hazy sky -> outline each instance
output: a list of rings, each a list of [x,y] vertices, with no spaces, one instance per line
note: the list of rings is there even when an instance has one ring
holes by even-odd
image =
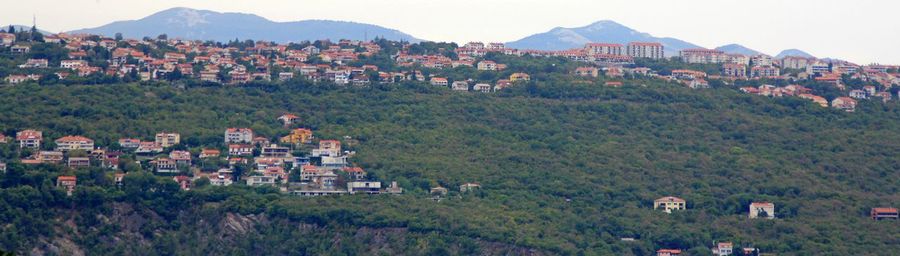
[[[171,7],[186,7],[224,12],[253,13],[275,21],[290,21],[308,19],[328,19],[370,23],[396,29],[426,40],[464,42],[476,40],[507,42],[557,27],[577,27],[606,19],[613,20],[640,31],[659,36],[674,37],[709,48],[731,43],[736,43],[773,55],[784,49],[799,48],[819,57],[837,57],[863,64],[875,62],[900,65],[900,19],[895,17],[900,9],[900,1],[886,0],[613,0],[384,0],[28,0],[19,1],[0,10],[0,24],[31,24],[33,14],[37,16],[38,27],[53,32],[100,26],[113,21],[137,19]]]

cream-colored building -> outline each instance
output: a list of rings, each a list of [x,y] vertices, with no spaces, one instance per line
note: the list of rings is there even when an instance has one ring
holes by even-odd
[[[663,209],[666,213],[670,213],[674,210],[686,210],[686,201],[680,198],[671,196],[666,196],[668,197],[664,197],[654,200],[654,209]]]
[[[161,146],[165,148],[173,146],[180,143],[180,134],[176,133],[158,133],[155,137],[155,142]]]
[[[749,207],[749,216],[751,219],[760,218],[775,219],[775,207],[773,203],[765,202],[752,202]]]

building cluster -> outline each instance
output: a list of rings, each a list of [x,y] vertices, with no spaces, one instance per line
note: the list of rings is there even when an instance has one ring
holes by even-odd
[[[776,215],[775,204],[770,202],[750,202],[747,213],[750,219],[763,219],[772,220],[776,219]],[[682,211],[687,209],[687,200],[672,196],[666,196],[654,200],[653,205],[654,210],[658,210],[670,214],[677,211]],[[870,217],[874,220],[897,220],[899,217],[897,208],[889,207],[877,207],[871,209]],[[722,256],[732,255],[734,251],[733,243],[729,242],[718,242],[711,249],[713,255]],[[657,255],[681,255],[682,251],[679,249],[661,249],[657,251]],[[759,254],[758,248],[746,247],[743,249],[744,255],[750,255]]]
[[[147,170],[152,170],[159,175],[172,176],[182,189],[189,190],[192,183],[201,178],[207,178],[213,186],[227,186],[239,182],[251,186],[271,186],[280,188],[283,192],[295,195],[310,196],[345,194],[359,194],[402,193],[402,189],[393,181],[389,187],[383,187],[380,181],[371,180],[363,168],[351,164],[348,157],[356,153],[343,148],[340,140],[314,138],[311,130],[306,128],[289,128],[300,121],[295,115],[285,114],[278,118],[290,130],[289,134],[278,139],[281,144],[271,143],[269,139],[258,135],[248,128],[229,128],[224,131],[223,144],[227,146],[227,151],[212,147],[205,147],[193,152],[180,145],[182,139],[180,134],[171,132],[160,132],[147,142],[136,138],[120,138],[116,146],[104,148],[97,146],[92,139],[82,136],[65,136],[55,139],[53,149],[44,144],[43,132],[35,130],[23,130],[16,133],[15,143],[33,153],[18,161],[22,164],[46,164],[63,165],[73,169],[92,167],[101,167],[116,171],[116,182],[121,183],[124,174],[120,170],[122,155],[129,155]],[[57,186],[65,188],[70,194],[76,188],[77,180],[75,176],[59,176]],[[1,136],[0,143],[11,143],[6,136]],[[0,169],[5,171],[6,166],[4,162]],[[242,174],[238,174],[238,168],[242,168]]]

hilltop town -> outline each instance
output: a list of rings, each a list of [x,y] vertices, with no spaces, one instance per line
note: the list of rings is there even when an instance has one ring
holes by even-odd
[[[343,87],[368,87],[384,84],[401,84],[451,91],[456,95],[498,94],[509,88],[525,87],[550,78],[616,90],[626,87],[645,87],[647,82],[699,90],[715,88],[772,98],[791,97],[804,100],[812,108],[830,108],[838,115],[857,115],[859,101],[869,101],[873,104],[891,104],[895,95],[900,99],[900,67],[879,64],[861,65],[839,60],[789,56],[779,59],[765,55],[748,56],[707,49],[687,49],[674,56],[666,56],[663,44],[651,42],[633,42],[628,44],[590,43],[581,48],[562,51],[544,51],[509,48],[500,43],[471,42],[461,46],[452,43],[339,40],[291,43],[252,41],[213,42],[176,39],[161,35],[154,38],[132,39],[81,34],[42,35],[33,31],[8,30],[0,35],[1,76],[5,77],[3,87],[70,85],[100,85],[113,83],[160,84],[176,87],[233,88],[285,84],[299,81]],[[174,181],[182,191],[189,191],[200,186],[272,188],[283,194],[306,197],[379,195],[400,195],[406,189],[393,180],[370,175],[368,169],[353,160],[359,141],[350,135],[320,137],[324,130],[314,130],[299,113],[271,112],[263,122],[278,122],[281,128],[274,132],[262,133],[246,126],[219,128],[222,135],[213,141],[182,136],[182,131],[160,130],[139,136],[119,138],[115,143],[99,143],[83,134],[69,134],[52,138],[43,135],[49,131],[31,127],[14,127],[14,136],[0,133],[0,144],[15,145],[17,159],[0,159],[0,171],[6,172],[8,164],[26,166],[54,166],[68,171],[101,168],[108,171],[117,187],[125,186],[127,172],[147,169],[157,176]],[[741,217],[753,219],[753,223],[776,222],[784,216],[771,201],[754,198],[741,206]],[[448,188],[440,185],[430,186],[425,197],[432,204],[448,200],[454,196],[481,190],[483,184],[472,180]],[[691,210],[694,204],[676,195],[658,194],[659,198],[642,206],[677,216],[678,212]],[[715,240],[711,249],[714,255],[760,255],[761,250],[748,243],[740,244]],[[56,187],[71,197],[78,188],[81,177],[66,174],[54,176]],[[874,220],[898,219],[898,210],[888,205],[869,205],[868,217]],[[659,247],[656,255],[681,255],[684,248]],[[550,68],[529,64],[536,61],[554,61]],[[627,243],[641,238],[623,237],[615,238]],[[743,149],[731,148],[737,156]],[[194,139],[190,146],[182,141]]]

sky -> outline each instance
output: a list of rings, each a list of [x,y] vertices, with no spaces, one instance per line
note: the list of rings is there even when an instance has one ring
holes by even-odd
[[[402,31],[421,39],[462,43],[470,41],[509,42],[537,33],[545,32],[555,27],[581,27],[600,20],[613,20],[636,30],[658,36],[673,37],[709,48],[735,43],[772,55],[785,49],[798,48],[819,57],[839,58],[859,63],[900,64],[900,20],[895,18],[900,6],[900,1],[881,0],[592,0],[268,0],[30,0],[16,2],[15,7],[0,9],[0,24],[31,24],[33,15],[37,17],[38,28],[54,32],[101,26],[114,21],[139,19],[159,11],[175,7],[185,7],[223,12],[252,13],[274,21],[290,21],[316,19],[351,21],[374,24]]]

